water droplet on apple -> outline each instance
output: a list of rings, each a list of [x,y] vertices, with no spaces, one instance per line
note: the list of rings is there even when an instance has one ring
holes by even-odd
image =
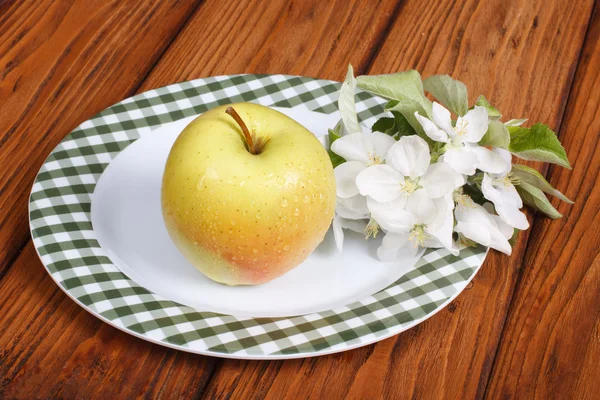
[[[238,257],[234,256],[233,255],[232,260],[236,261],[234,260],[237,260],[237,258]]]
[[[257,254],[258,253],[258,249],[255,248],[252,250],[254,254]]]
[[[284,251],[288,251],[290,249],[290,245],[286,244],[283,248]]]
[[[300,212],[298,208],[296,208],[293,213],[294,216],[299,216]]]
[[[255,216],[257,218],[255,219],[260,219],[262,218],[262,214],[259,212],[257,212]]]
[[[232,234],[232,229],[229,229],[228,232],[230,234]]]
[[[288,201],[286,199],[282,199],[280,203],[281,207],[285,207],[284,208],[288,206]]]
[[[235,220],[231,220],[229,221],[232,226],[235,226],[236,225],[236,221]]]
[[[283,186],[285,184],[285,180],[282,176],[278,176],[280,177],[277,177],[276,181],[278,185]]]
[[[298,196],[294,196],[293,201],[296,203],[298,203],[299,199]]]
[[[196,241],[193,242],[194,246],[198,246],[198,242]]]
[[[309,196],[307,195],[306,194],[303,198],[303,203],[308,203],[310,200]]]

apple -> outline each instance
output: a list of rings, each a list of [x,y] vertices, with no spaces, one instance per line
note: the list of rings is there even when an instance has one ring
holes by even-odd
[[[252,103],[238,103],[214,108],[193,120],[179,135],[170,152],[163,176],[161,201],[164,221],[171,238],[182,253],[196,268],[213,280],[229,285],[252,285],[267,282],[298,266],[317,246],[323,239],[333,219],[336,199],[335,180],[332,165],[325,149],[315,135],[296,121],[273,109]]]

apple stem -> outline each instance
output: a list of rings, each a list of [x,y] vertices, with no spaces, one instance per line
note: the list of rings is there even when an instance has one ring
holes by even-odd
[[[230,115],[236,122],[240,127],[243,133],[248,149],[251,154],[257,154],[254,144],[253,139],[246,125],[240,116],[233,107],[228,107],[225,112]]]

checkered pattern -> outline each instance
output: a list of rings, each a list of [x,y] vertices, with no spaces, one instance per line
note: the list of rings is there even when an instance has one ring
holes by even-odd
[[[309,356],[356,347],[405,330],[434,313],[462,290],[478,269],[485,256],[485,248],[464,249],[458,258],[443,250],[429,250],[414,269],[386,289],[355,303],[322,313],[286,318],[245,318],[199,311],[163,298],[138,285],[117,269],[97,242],[91,222],[90,197],[101,174],[115,156],[144,133],[162,124],[202,113],[217,105],[235,102],[250,101],[269,106],[290,107],[301,105],[311,110],[330,114],[337,111],[336,103],[340,84],[330,81],[283,75],[237,75],[206,78],[172,85],[137,95],[107,109],[78,127],[55,148],[42,167],[32,189],[30,200],[30,224],[33,240],[43,264],[65,292],[90,311],[116,327],[153,341],[197,353],[249,358]],[[361,91],[357,96],[357,108],[360,120],[369,127],[383,112],[383,101]]]

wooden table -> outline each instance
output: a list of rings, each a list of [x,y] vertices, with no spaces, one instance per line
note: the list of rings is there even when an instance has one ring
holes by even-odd
[[[280,398],[538,398],[579,399],[600,397],[600,134],[600,2],[591,0],[410,0],[266,1],[62,0],[0,1],[0,398]],[[104,108],[138,92],[197,77],[245,72],[294,74],[341,80],[350,61],[358,74],[389,73],[416,67],[425,76],[444,72],[467,83],[472,101],[481,92],[508,116],[546,122],[558,132],[573,165],[573,171],[551,167],[542,169],[550,182],[576,202],[571,206],[553,201],[565,218],[553,222],[530,212],[531,230],[521,234],[511,258],[493,252],[469,287],[443,311],[409,331],[376,344],[339,354],[303,360],[253,362],[225,360],[182,353],[136,339],[99,321],[67,298],[48,276],[37,257],[28,232],[27,201],[33,178],[47,155],[69,131]]]

